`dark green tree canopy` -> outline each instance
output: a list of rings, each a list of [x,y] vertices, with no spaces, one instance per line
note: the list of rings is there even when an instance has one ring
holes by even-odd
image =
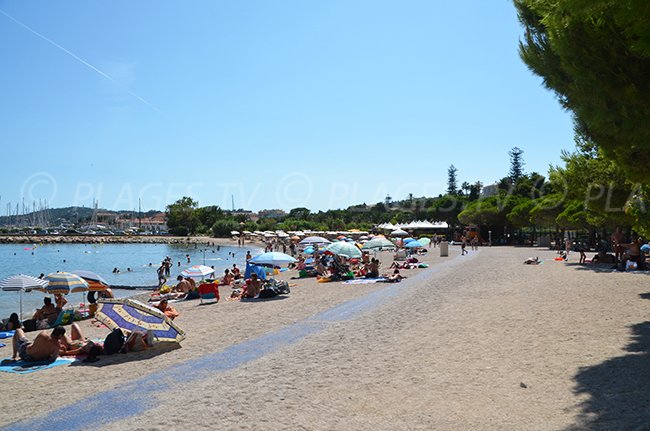
[[[524,40],[520,44],[520,56],[533,72],[542,77],[545,85],[556,93],[562,105],[573,113],[577,131],[591,140],[624,169],[627,178],[644,182],[650,179],[650,123],[650,2],[645,0],[513,0],[525,30]]]

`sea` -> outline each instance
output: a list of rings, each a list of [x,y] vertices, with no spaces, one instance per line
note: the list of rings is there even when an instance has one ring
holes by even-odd
[[[232,246],[208,246],[200,244],[0,244],[0,280],[20,273],[35,276],[60,271],[87,270],[103,276],[111,286],[150,287],[157,285],[157,269],[165,257],[169,256],[173,263],[169,284],[173,283],[182,270],[193,265],[202,264],[215,267],[216,274],[220,275],[234,264],[241,268],[245,268],[245,257],[248,250],[254,256],[263,252],[259,247],[251,246],[240,247]],[[8,317],[11,313],[19,311],[19,292],[0,292],[0,319]],[[30,318],[34,311],[43,304],[44,293],[37,291],[23,293],[23,318]],[[67,296],[69,305],[86,304],[86,293],[72,293]],[[139,292],[129,289],[117,288],[113,290],[117,297],[131,296]],[[116,267],[120,273],[113,272]]]

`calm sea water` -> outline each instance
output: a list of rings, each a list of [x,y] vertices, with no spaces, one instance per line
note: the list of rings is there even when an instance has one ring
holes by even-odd
[[[242,248],[227,246],[215,247],[168,244],[51,244],[0,244],[0,279],[20,273],[36,276],[58,271],[89,270],[101,275],[112,285],[135,286],[150,286],[157,285],[157,277],[156,270],[165,257],[170,256],[174,265],[171,272],[171,282],[184,269],[191,265],[202,264],[214,267],[219,275],[234,263],[240,268],[245,267],[245,255],[249,249],[254,256],[262,251],[252,245]],[[0,292],[0,318],[8,317],[12,312],[19,312],[19,297],[17,292]],[[42,305],[44,293],[39,292],[23,293],[23,314],[25,318],[31,317],[34,310]],[[85,301],[85,293],[68,294],[68,302],[75,305]],[[116,296],[127,296],[133,294],[131,290],[116,290]],[[117,267],[121,272],[115,275],[112,270]],[[190,263],[186,260],[189,253]]]

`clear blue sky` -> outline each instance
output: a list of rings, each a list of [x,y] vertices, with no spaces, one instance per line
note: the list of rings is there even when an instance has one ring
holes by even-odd
[[[236,206],[250,209],[307,207],[317,210],[381,201],[388,193],[396,200],[412,194],[436,196],[445,190],[448,165],[456,165],[460,181],[491,183],[507,174],[509,149],[517,145],[524,150],[525,170],[546,174],[549,164],[559,164],[560,150],[574,148],[571,117],[520,61],[517,50],[521,31],[511,0],[421,1],[346,0],[334,1],[190,1],[186,2],[138,1],[87,2],[0,1],[0,9],[21,24],[0,13],[0,52],[2,172],[0,214],[6,215],[7,203],[47,199],[50,207],[99,204],[108,209],[135,209],[141,197],[143,210],[160,209],[186,194],[205,204],[230,208],[233,194]]]

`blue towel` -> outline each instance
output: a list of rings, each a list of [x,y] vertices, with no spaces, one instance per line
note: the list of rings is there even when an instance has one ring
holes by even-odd
[[[15,362],[6,360],[3,360],[0,364],[0,371],[10,373],[25,374],[35,372],[41,370],[54,367],[65,364],[69,365],[77,359],[69,358],[59,358],[53,362],[28,362],[21,360]]]
[[[10,338],[14,336],[15,331],[8,331],[4,332],[0,332],[0,339]]]

